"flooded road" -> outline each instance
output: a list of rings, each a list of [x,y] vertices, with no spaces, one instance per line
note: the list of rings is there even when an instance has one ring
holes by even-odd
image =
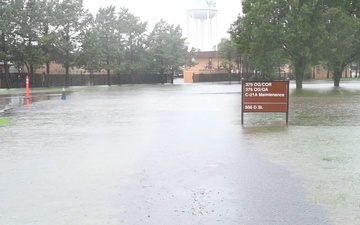
[[[360,159],[355,152],[342,155],[359,142],[353,137],[345,148],[340,148],[336,138],[346,139],[351,132],[355,135],[359,134],[358,128],[359,120],[344,118],[337,113],[348,113],[321,101],[327,107],[325,116],[306,116],[299,107],[310,98],[317,102],[317,97],[295,93],[291,106],[290,125],[285,126],[285,115],[261,114],[245,114],[245,125],[241,126],[241,105],[240,85],[213,84],[179,85],[145,85],[80,89],[68,95],[66,101],[60,100],[60,95],[53,94],[46,100],[16,107],[6,112],[6,116],[11,118],[13,124],[0,128],[0,224],[14,225],[113,224],[240,224],[248,225],[271,224],[334,224],[347,213],[354,219],[356,204],[349,201],[357,191],[359,168],[350,168],[344,161]],[[337,202],[332,202],[333,192],[339,192],[339,196],[349,203],[352,211],[344,211]],[[348,181],[349,190],[329,185],[349,178],[350,170],[352,179]],[[335,95],[339,105],[345,103],[343,95]],[[353,93],[350,101],[355,101],[357,94]]]

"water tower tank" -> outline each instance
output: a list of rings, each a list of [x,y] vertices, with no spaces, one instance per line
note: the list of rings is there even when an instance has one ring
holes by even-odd
[[[213,18],[217,13],[216,6],[216,0],[192,0],[192,4],[190,10],[188,10],[188,15],[193,18],[195,19],[204,20]]]
[[[188,34],[187,36],[190,47],[194,47],[203,51],[215,50],[217,45],[216,41],[217,31],[217,9],[216,0],[192,0],[190,5],[189,10],[187,10],[188,24],[187,26]],[[212,20],[216,20],[215,22]]]

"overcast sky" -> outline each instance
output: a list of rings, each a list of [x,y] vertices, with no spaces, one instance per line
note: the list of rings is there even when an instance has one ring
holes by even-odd
[[[187,10],[191,9],[192,0],[182,0],[184,1],[176,0],[129,0],[84,0],[84,4],[85,8],[90,10],[94,15],[100,7],[105,7],[109,5],[115,5],[118,12],[121,6],[129,9],[131,13],[139,17],[143,21],[149,21],[148,31],[152,30],[154,24],[162,18],[169,23],[181,26],[185,36],[187,29]],[[216,3],[218,12],[217,16],[218,30],[218,39],[224,37],[228,37],[227,31],[231,23],[235,21],[239,13],[241,13],[241,0],[217,0]]]

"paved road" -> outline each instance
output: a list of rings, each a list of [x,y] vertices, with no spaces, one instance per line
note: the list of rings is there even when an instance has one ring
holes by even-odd
[[[68,96],[67,101],[61,101],[59,96],[53,96],[50,100],[37,102],[11,111],[15,124],[0,129],[0,224],[14,225],[99,224],[192,224],[297,225],[312,224],[325,225],[330,224],[327,213],[319,206],[308,201],[300,180],[289,173],[287,168],[271,164],[265,157],[255,152],[243,134],[240,119],[240,85],[182,85],[105,87],[94,90],[76,92]]]

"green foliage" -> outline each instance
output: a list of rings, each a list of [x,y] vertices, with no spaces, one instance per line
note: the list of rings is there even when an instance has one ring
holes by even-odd
[[[325,40],[321,50],[323,64],[332,72],[334,80],[334,86],[339,86],[341,76],[344,70],[350,63],[359,59],[360,55],[360,43],[359,39],[360,31],[360,20],[352,13],[351,8],[345,7],[340,7],[335,5],[327,10],[327,12],[324,17],[325,31]]]
[[[322,63],[325,66],[330,69],[334,76],[334,86],[339,86],[341,75],[344,69],[349,63],[360,60],[360,23],[359,19],[360,15],[360,2],[348,0],[343,1],[331,0],[326,1],[320,0],[282,0],[278,1],[258,0],[243,0],[243,16],[237,19],[230,30],[233,40],[238,44],[238,48],[255,66],[257,70],[268,71],[272,68],[281,66],[285,64],[289,63],[296,77],[297,88],[302,88],[302,79],[304,78],[309,67]]]
[[[193,50],[188,51],[185,40],[182,36],[182,31],[179,26],[169,25],[163,20],[152,33],[149,39],[146,22],[142,22],[125,8],[116,11],[114,6],[101,7],[95,17],[84,9],[82,0],[77,1],[73,0],[2,0],[0,4],[0,61],[13,63],[19,68],[26,66],[27,72],[33,74],[35,70],[46,65],[48,75],[50,62],[54,61],[64,66],[66,75],[69,75],[69,68],[76,66],[84,68],[91,73],[102,70],[106,70],[108,74],[113,73],[122,74],[120,73],[134,74],[156,71],[170,72],[186,65],[192,65]],[[159,46],[157,38],[167,40]],[[161,59],[164,65],[159,66]],[[69,76],[66,77],[66,84]]]
[[[122,7],[118,15],[118,24],[119,30],[118,35],[121,37],[119,49],[120,50],[117,56],[118,60],[116,70],[121,73],[127,73],[133,75],[142,72],[146,71],[145,61],[146,53],[146,33],[147,23],[141,22],[139,18],[130,13],[128,9]]]
[[[192,66],[193,64],[192,60],[191,60],[194,56],[194,49],[188,52],[188,48],[185,42],[185,38],[182,38],[182,29],[178,26],[170,25],[165,21],[162,18],[155,26],[153,30],[150,34],[147,42],[149,46],[149,50],[150,56],[153,59],[151,64],[152,68],[151,67],[152,71],[156,72],[162,75],[166,74],[170,74],[174,75],[175,70],[182,66]]]
[[[114,69],[114,60],[116,57],[117,50],[118,45],[117,44],[119,40],[115,33],[117,28],[117,21],[115,8],[114,6],[110,6],[105,8],[100,8],[96,16],[95,21],[95,25],[96,29],[95,33],[98,35],[98,39],[100,46],[101,54],[101,60],[100,62],[101,68],[107,70],[109,75],[110,70]]]
[[[121,8],[119,12],[115,12],[115,7],[111,6],[104,8],[100,8],[95,19],[91,18],[88,18],[88,25],[81,35],[82,39],[79,51],[78,65],[92,72],[97,71],[106,70],[109,76],[111,72],[119,74],[123,73],[134,74],[145,71],[144,62],[145,53],[146,29],[147,24],[140,21],[140,19],[129,12],[129,10],[125,8]]]
[[[41,26],[42,16],[39,12],[41,10],[41,6],[40,1],[34,0],[27,0],[23,5],[19,5],[19,10],[23,13],[16,14],[15,20],[20,29],[16,30],[17,38],[16,36],[13,52],[13,56],[17,56],[13,61],[21,62],[25,64],[27,68],[27,72],[33,75],[35,70],[36,69],[41,67],[46,59],[44,51],[40,47],[39,41],[41,37],[38,31],[39,27]]]
[[[237,67],[238,58],[241,56],[238,54],[236,45],[234,41],[224,38],[222,38],[218,46],[218,51],[219,57],[224,59],[224,60],[221,66],[227,70],[228,70],[229,73],[231,73],[232,69]]]
[[[76,65],[85,69],[91,73],[98,71],[102,69],[100,64],[101,60],[101,56],[102,50],[100,41],[99,36],[96,32],[95,26],[95,22],[93,17],[90,13],[86,19],[87,23],[85,27],[81,32],[80,36],[81,44],[78,50],[76,60]]]
[[[239,17],[237,21],[234,22],[230,32],[234,41],[238,44],[238,49],[246,58],[252,62],[256,69],[269,76],[274,76],[274,74],[277,69],[285,64],[286,60],[283,43],[284,41],[282,26],[282,15],[276,13],[278,5],[278,4],[272,1],[243,1],[244,14],[246,12],[245,17]]]
[[[311,64],[316,63],[319,57],[317,53],[322,39],[323,26],[320,24],[323,13],[324,7],[321,0],[305,0],[301,1],[295,0],[282,0],[278,1],[256,0],[245,0],[243,3],[243,10],[244,16],[239,18],[234,24],[231,32],[234,39],[239,45],[239,49],[254,63],[256,68],[270,74],[276,68],[284,66],[288,61],[292,65],[297,81],[297,88],[302,88],[302,80],[304,76],[305,69]]]
[[[0,117],[0,127],[6,126],[10,124],[12,122],[10,120],[6,118]]]
[[[46,74],[50,74],[50,62],[56,60],[57,56],[57,49],[55,44],[59,37],[59,31],[61,16],[60,4],[58,0],[41,0],[40,3],[41,10],[37,13],[41,13],[41,17],[40,26],[38,29],[39,35],[39,45],[45,54],[44,54],[46,66]]]
[[[76,52],[79,47],[80,43],[80,35],[81,31],[86,23],[87,16],[88,12],[83,8],[83,0],[76,1],[72,0],[63,0],[59,5],[60,12],[59,19],[58,38],[56,42],[57,50],[57,56],[55,60],[59,63],[62,64],[65,69],[66,77],[66,87],[68,84],[68,78],[70,66],[71,67],[75,66],[76,62]]]
[[[5,65],[5,81],[8,88],[11,88],[11,83],[9,77],[9,71],[8,66],[6,66],[9,62],[17,62],[16,58],[14,58],[14,53],[16,50],[16,44],[18,30],[17,17],[18,17],[17,12],[21,11],[21,8],[24,2],[20,1],[16,1],[14,2],[10,0],[8,1],[1,1],[0,10],[0,61]]]

